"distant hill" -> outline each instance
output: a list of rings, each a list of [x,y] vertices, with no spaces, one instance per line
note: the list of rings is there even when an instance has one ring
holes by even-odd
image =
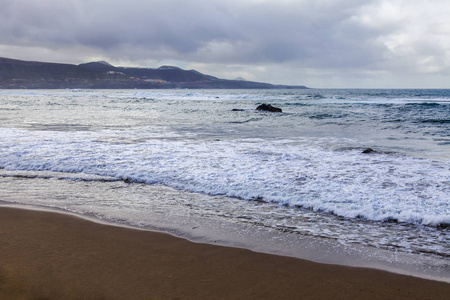
[[[104,61],[86,63],[78,65],[27,61],[5,58],[0,58],[0,89],[49,89],[72,88],[107,89],[136,89],[178,88],[217,89],[302,89],[307,88],[302,86],[273,85],[273,84],[240,80],[226,80],[203,74],[195,70],[185,70],[172,66],[162,66],[158,68],[138,68],[116,67]]]

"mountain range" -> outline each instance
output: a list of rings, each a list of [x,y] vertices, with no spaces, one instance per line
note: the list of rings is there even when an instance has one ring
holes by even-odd
[[[53,89],[72,88],[95,89],[161,89],[165,88],[212,89],[305,89],[305,86],[276,85],[267,83],[248,81],[239,78],[235,80],[222,79],[201,73],[195,70],[185,70],[172,66],[162,66],[158,68],[151,68],[117,67],[103,61],[85,63],[80,65],[17,60],[8,58],[0,58],[0,89]]]

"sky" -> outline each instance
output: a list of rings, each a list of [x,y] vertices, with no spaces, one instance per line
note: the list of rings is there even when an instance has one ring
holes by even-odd
[[[248,80],[291,85],[304,85],[314,88],[450,88],[450,0],[444,0],[169,0],[0,0],[0,57],[39,61],[78,64],[93,61],[106,61],[116,66],[124,66],[156,68],[162,65],[173,65],[185,69],[195,69],[203,73],[226,79],[242,77]]]

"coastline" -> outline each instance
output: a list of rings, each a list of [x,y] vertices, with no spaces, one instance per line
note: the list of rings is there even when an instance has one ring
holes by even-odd
[[[393,298],[424,299],[447,299],[450,289],[450,284],[370,269],[323,264],[295,258],[259,253],[244,249],[195,243],[163,233],[147,231],[97,223],[78,217],[56,212],[38,211],[7,207],[0,207],[0,239],[2,243],[0,250],[0,299],[20,298],[73,299],[128,299],[169,298],[198,299],[213,298],[217,299],[296,298],[324,299],[332,297],[336,299],[360,298],[369,299]]]
[[[201,210],[204,203],[209,203],[207,196],[181,192],[165,186],[126,184],[122,182],[106,182],[88,181],[80,183],[70,180],[50,180],[44,178],[71,178],[79,175],[63,174],[55,174],[46,172],[37,174],[27,172],[15,177],[2,177],[1,183],[3,188],[0,193],[0,204],[10,207],[62,213],[113,226],[123,226],[134,229],[162,232],[197,243],[247,249],[256,252],[296,258],[321,263],[382,270],[393,273],[450,283],[450,272],[448,260],[433,256],[389,250],[379,247],[372,247],[362,244],[353,244],[346,239],[352,236],[342,235],[339,240],[314,236],[285,233],[281,231],[236,221],[231,218],[218,218],[213,214],[196,214],[191,211]],[[251,207],[247,211],[237,199],[215,197],[213,201],[229,211],[237,211],[243,215],[249,215],[255,212]],[[131,196],[130,202],[136,203],[143,199],[149,199],[142,210],[137,210],[134,206],[111,210],[108,205],[113,198],[116,204]],[[327,224],[336,224],[318,215],[314,215],[309,218],[296,220],[298,225],[305,225],[306,233],[312,220],[324,230],[328,230]],[[355,232],[349,224],[344,222],[339,226],[345,226],[349,232]],[[39,180],[36,176],[44,176]]]

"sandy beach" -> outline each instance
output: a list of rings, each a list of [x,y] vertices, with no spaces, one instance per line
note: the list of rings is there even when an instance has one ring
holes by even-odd
[[[0,212],[0,299],[332,299],[447,299],[450,294],[450,284],[373,270],[315,263],[298,259],[257,253],[247,250],[194,243],[162,233],[136,230],[102,224],[65,214],[1,207]]]

